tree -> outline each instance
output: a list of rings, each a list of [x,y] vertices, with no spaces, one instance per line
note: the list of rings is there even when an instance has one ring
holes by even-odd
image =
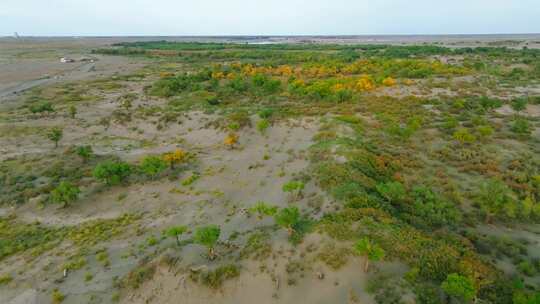
[[[87,146],[80,146],[76,148],[76,152],[78,156],[79,156],[84,160],[82,161],[87,162],[93,154],[93,151],[91,146],[89,145],[85,145]]]
[[[130,175],[132,170],[131,166],[127,163],[120,161],[106,161],[99,164],[95,167],[93,171],[93,175],[96,179],[104,181],[108,185],[114,185],[118,184],[126,179]]]
[[[369,261],[379,261],[383,259],[385,255],[384,250],[378,245],[374,243],[366,237],[364,237],[355,243],[354,246],[355,251],[359,254],[366,257],[364,267],[364,271],[367,272],[369,267]]]
[[[185,162],[187,159],[187,154],[184,150],[180,149],[178,149],[173,152],[170,152],[163,155],[163,160],[167,163],[169,164],[171,170],[174,169],[175,165],[181,163]]]
[[[303,182],[299,181],[291,181],[283,185],[282,190],[285,192],[290,193],[293,195],[294,199],[299,199],[302,194],[302,190],[303,190],[305,186]]]
[[[80,192],[80,189],[76,186],[66,181],[62,181],[55,189],[51,191],[51,200],[55,203],[62,204],[63,208],[73,202],[77,199]]]
[[[60,128],[55,127],[47,133],[47,138],[54,142],[55,144],[55,148],[58,147],[58,143],[61,139],[63,136],[63,130]]]
[[[238,135],[235,135],[237,134],[230,132],[224,140],[224,144],[230,148],[231,149],[233,149],[237,143],[238,141]]]
[[[277,209],[279,209],[275,206],[271,206],[266,203],[262,201],[261,201],[256,204],[256,205],[249,209],[250,212],[256,213],[258,214],[258,218],[261,219],[265,216],[273,216],[277,213]]]
[[[166,169],[167,165],[165,161],[161,158],[156,156],[146,156],[142,161],[140,165],[140,167],[141,171],[145,173],[147,175],[152,178],[154,178],[160,173]]]
[[[286,229],[290,237],[295,232],[294,228],[300,220],[300,213],[297,207],[293,206],[293,207],[284,208],[275,214],[274,218],[277,224],[282,227]]]
[[[208,247],[208,254],[210,259],[215,259],[215,254],[214,247],[219,238],[221,230],[220,230],[219,226],[215,225],[208,225],[210,226],[201,227],[196,230],[194,237],[194,242],[201,245]]]
[[[444,292],[451,296],[463,301],[469,301],[473,299],[476,295],[476,291],[473,280],[468,277],[464,276],[454,273],[448,275],[445,281],[440,285]]]
[[[171,227],[165,231],[167,236],[175,238],[178,246],[180,246],[180,242],[179,237],[187,231],[187,227],[185,226],[173,226],[175,227]]]

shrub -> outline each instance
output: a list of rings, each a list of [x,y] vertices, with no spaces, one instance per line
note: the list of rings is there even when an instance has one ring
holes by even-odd
[[[527,119],[522,118],[518,117],[519,118],[516,118],[512,124],[510,129],[515,133],[523,135],[527,135],[531,133],[531,130],[530,125]]]
[[[377,184],[376,189],[379,193],[382,196],[389,201],[395,203],[400,203],[406,196],[406,190],[403,185],[399,182],[389,182],[385,183]]]
[[[32,104],[29,108],[30,112],[35,114],[36,113],[50,112],[54,112],[54,109],[51,103],[47,101],[43,101],[41,102],[37,102]]]
[[[478,133],[483,137],[489,137],[493,134],[494,130],[490,126],[484,125],[480,126],[478,126],[477,129]]]
[[[514,196],[511,190],[501,181],[497,179],[491,179],[481,185],[479,192],[476,196],[476,201],[480,208],[486,215],[486,221],[490,220],[492,216],[501,216],[504,218],[513,218],[516,216],[517,206],[513,196]]]
[[[256,205],[249,209],[250,212],[257,213],[259,218],[262,219],[264,215],[265,216],[273,216],[277,213],[277,209],[279,209],[275,206],[271,206],[266,203],[262,201],[261,201],[256,204]]]
[[[435,228],[447,225],[454,225],[461,220],[461,215],[457,208],[451,203],[446,201],[430,189],[424,186],[418,186],[413,189],[414,202],[410,211],[414,219],[414,223],[418,224],[421,226],[426,226]]]
[[[461,128],[459,129],[453,133],[453,138],[462,144],[469,143],[476,141],[476,137],[468,131],[469,130],[465,128]]]
[[[454,273],[448,275],[446,280],[441,284],[441,288],[449,295],[456,298],[461,300],[468,301],[472,300],[476,296],[476,291],[473,280],[467,277]]]
[[[201,227],[196,230],[194,237],[194,242],[207,247],[210,259],[214,259],[215,255],[214,247],[219,238],[221,231],[218,225],[210,225],[205,227]]]
[[[386,78],[382,81],[383,85],[388,86],[392,86],[396,85],[396,80],[391,77],[388,77]]]
[[[167,163],[168,163],[171,169],[174,169],[175,164],[178,164],[182,163],[186,161],[188,157],[188,155],[185,151],[181,149],[178,149],[173,152],[170,152],[163,155],[163,160]]]
[[[266,119],[270,118],[273,114],[274,113],[274,109],[270,108],[264,108],[258,112],[258,116],[262,119]]]
[[[7,274],[3,275],[0,275],[0,286],[3,285],[10,283],[13,279],[11,275]]]
[[[95,178],[104,182],[108,185],[115,185],[120,183],[124,181],[128,178],[132,171],[132,167],[127,163],[120,161],[106,161],[99,164],[95,167],[93,171],[93,175]]]
[[[291,181],[283,185],[282,189],[283,191],[288,193],[292,193],[295,199],[298,199],[302,194],[302,190],[303,190],[305,186],[303,182],[299,181]]]
[[[528,101],[526,98],[518,98],[514,100],[513,100],[511,104],[512,109],[517,112],[520,112],[526,109]]]
[[[77,199],[80,192],[79,188],[69,182],[62,181],[55,189],[51,191],[51,198],[52,202],[60,204],[65,207],[73,202]]]
[[[51,296],[53,304],[58,304],[64,301],[65,297],[58,289],[54,289]]]
[[[139,167],[139,168],[143,173],[152,178],[154,178],[162,172],[167,168],[167,163],[161,158],[157,156],[146,156],[142,161]]]
[[[82,158],[84,162],[87,162],[93,154],[93,151],[91,146],[87,145],[88,146],[80,146],[76,148],[76,154]]]
[[[266,130],[267,130],[270,125],[270,122],[266,119],[261,119],[257,124],[257,130],[262,134],[264,134]]]
[[[295,232],[294,227],[299,223],[300,219],[300,213],[298,207],[287,207],[289,208],[284,208],[280,210],[275,214],[274,218],[277,224],[282,227],[287,229],[289,236],[291,236]]]
[[[237,135],[234,133],[229,133],[224,140],[224,144],[231,149],[233,149],[236,145],[238,141],[238,135]]]

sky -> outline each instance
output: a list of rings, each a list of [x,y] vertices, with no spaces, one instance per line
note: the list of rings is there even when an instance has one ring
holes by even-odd
[[[183,0],[0,0],[0,36],[11,35],[16,31],[21,35],[44,36],[85,36],[108,35],[114,36],[137,35],[349,35],[447,34],[491,34],[514,33],[540,33],[540,0],[385,0],[195,0],[191,1]]]

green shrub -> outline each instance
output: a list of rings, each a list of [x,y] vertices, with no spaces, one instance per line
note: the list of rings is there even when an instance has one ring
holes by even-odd
[[[104,182],[108,185],[116,185],[124,181],[128,178],[132,171],[132,167],[127,163],[120,161],[105,161],[105,162],[98,164],[93,171],[93,176],[97,179]]]
[[[260,119],[262,120],[258,121],[257,126],[256,125],[258,131],[262,134],[264,134],[266,130],[267,130],[270,125],[270,122],[266,119]]]
[[[529,123],[527,119],[519,117],[513,121],[513,122],[510,128],[512,132],[522,135],[527,135],[531,133],[531,128]]]
[[[264,216],[273,216],[277,213],[277,209],[279,209],[275,206],[271,206],[266,203],[260,200],[257,204],[249,209],[250,212],[257,213],[258,216],[261,220]]]
[[[0,286],[5,285],[9,283],[13,280],[12,276],[8,274],[3,274],[5,275],[0,275]]]
[[[30,112],[35,114],[36,113],[50,112],[54,112],[54,109],[51,103],[47,101],[41,101],[43,102],[38,102],[31,104],[29,108]]]
[[[77,200],[80,190],[78,187],[70,183],[71,182],[62,181],[55,189],[51,191],[51,201],[58,204],[62,204],[63,207],[65,207]]]
[[[142,161],[139,167],[140,170],[146,175],[152,178],[154,178],[162,172],[168,168],[167,164],[161,157],[155,156],[146,156]]]
[[[448,275],[446,280],[441,284],[441,288],[449,295],[458,299],[466,301],[470,301],[475,297],[476,293],[476,289],[474,286],[474,282],[470,278],[454,273]]]
[[[274,218],[277,224],[282,227],[287,229],[290,237],[294,232],[294,227],[299,223],[300,219],[300,213],[298,208],[293,206],[293,207],[284,208],[280,210],[275,214]]]
[[[518,99],[514,99],[511,104],[512,109],[517,112],[520,112],[526,109],[528,101],[526,98],[516,98]]]
[[[457,208],[451,203],[443,199],[430,189],[424,186],[418,186],[413,189],[412,193],[414,201],[412,208],[408,210],[412,216],[412,223],[424,228],[430,227],[435,228],[441,227],[447,225],[456,225],[461,219],[461,215]]]
[[[93,154],[93,150],[91,146],[89,145],[85,145],[87,146],[80,146],[76,148],[76,154],[79,156],[86,162],[90,159]]]

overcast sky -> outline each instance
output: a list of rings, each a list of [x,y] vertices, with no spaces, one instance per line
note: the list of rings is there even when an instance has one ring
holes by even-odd
[[[301,35],[408,34],[478,34],[501,33],[540,33],[540,0],[327,0],[123,0],[0,0],[0,35],[12,35],[14,31],[22,35]]]

